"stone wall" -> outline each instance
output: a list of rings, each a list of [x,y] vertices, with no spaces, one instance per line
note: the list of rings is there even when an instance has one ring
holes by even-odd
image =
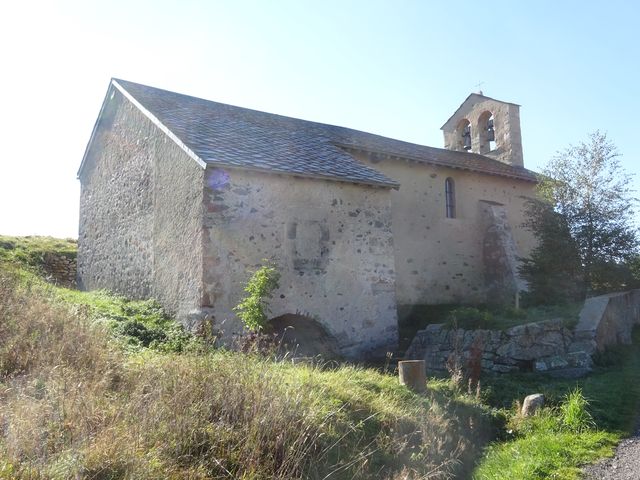
[[[628,292],[615,293],[587,299],[581,312],[579,321],[575,331],[576,341],[581,343],[584,350],[594,353],[619,344],[631,344],[631,333],[634,326],[640,324],[640,290],[633,290]]]
[[[232,310],[243,295],[243,286],[252,270],[256,269],[264,259],[272,259],[281,273],[280,288],[269,302],[272,318],[297,313],[315,320],[335,339],[342,354],[359,357],[374,349],[395,349],[398,340],[395,295],[395,276],[391,224],[389,190],[348,183],[259,173],[233,169],[208,168],[205,202],[204,296],[218,325],[228,334],[241,329]]]
[[[186,156],[182,149],[162,133],[162,138],[158,140],[154,161],[154,178],[153,259],[153,277],[152,296],[159,300],[170,311],[174,312],[180,320],[190,328],[196,326],[191,323],[193,314],[202,305],[203,287],[203,231],[202,224],[204,213],[203,203],[205,170],[192,159]]]
[[[183,321],[201,303],[203,187],[204,170],[158,128],[137,108],[112,87],[109,93],[84,165],[79,177],[81,182],[80,221],[78,244],[78,287],[87,290],[103,288],[118,292],[130,298],[157,298],[167,310]]]
[[[443,324],[432,324],[417,333],[405,355],[406,359],[425,359],[429,370],[445,370],[449,356],[457,353],[467,360],[474,352],[480,351],[483,370],[501,373],[516,371],[555,371],[568,375],[579,375],[588,372],[592,366],[593,355],[615,345],[630,344],[633,326],[640,324],[640,289],[627,292],[615,293],[587,299],[581,311],[578,323],[572,331],[565,328],[559,319],[520,325],[503,331],[495,330],[473,330],[449,329]]]
[[[151,295],[153,274],[153,153],[158,131],[137,108],[125,100],[123,96],[112,88],[112,95],[105,106],[105,113],[83,170],[79,176],[81,182],[80,215],[78,246],[78,288],[90,290],[105,288],[119,292],[133,298],[147,298]]]
[[[486,303],[493,279],[487,279],[487,263],[485,259],[485,240],[491,233],[492,223],[488,222],[484,214],[489,204],[500,211],[502,231],[509,229],[510,244],[507,249],[514,256],[526,257],[537,242],[531,232],[524,227],[524,204],[527,198],[535,197],[535,185],[529,182],[397,159],[373,158],[364,154],[356,154],[357,159],[400,183],[400,189],[390,191],[396,277],[396,292],[399,305],[433,305],[449,303]],[[449,177],[455,181],[457,218],[446,218],[445,197],[445,181]]]
[[[425,359],[429,370],[441,371],[445,370],[447,361],[451,355],[459,355],[467,361],[472,355],[480,355],[483,370],[504,373],[518,371],[542,371],[576,369],[588,369],[591,365],[590,355],[574,347],[574,333],[563,326],[561,320],[557,319],[516,326],[506,330],[475,330],[449,329],[443,324],[432,324],[423,330],[419,331],[405,355],[406,359]]]
[[[42,268],[46,277],[56,284],[65,287],[74,288],[76,284],[77,267],[75,254],[67,255],[49,252],[45,254],[42,260]]]

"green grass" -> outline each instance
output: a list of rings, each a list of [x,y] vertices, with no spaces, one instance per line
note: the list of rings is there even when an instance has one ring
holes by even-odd
[[[539,479],[578,479],[580,472],[580,465],[591,462],[595,459],[611,455],[612,448],[619,439],[618,435],[603,431],[592,431],[579,434],[538,432],[502,444],[494,444],[487,450],[485,459],[474,473],[473,480],[493,480],[516,479],[520,480]]]
[[[404,479],[451,478],[453,474],[468,475],[482,448],[495,434],[493,411],[438,380],[426,396],[416,395],[398,384],[397,377],[355,366],[344,365],[327,368],[292,364],[257,355],[247,355],[202,345],[201,340],[186,333],[154,301],[133,301],[105,292],[81,292],[52,285],[41,279],[24,259],[14,257],[0,262],[0,396],[0,479],[89,478],[203,479],[207,478],[276,479]]]
[[[86,292],[56,287],[50,287],[53,297],[70,305],[86,307],[91,318],[95,321],[103,323],[125,342],[128,348],[148,347],[163,351],[171,351],[180,352],[187,349],[196,347],[197,340],[170,316],[166,313],[158,302],[152,299],[146,300],[130,300],[122,296],[105,291],[98,291]]]
[[[0,278],[6,282],[0,296],[0,424],[0,478],[244,478],[424,479],[428,478],[521,479],[578,479],[580,466],[611,454],[615,442],[633,430],[640,407],[640,357],[638,332],[634,332],[635,345],[617,348],[596,357],[599,365],[591,376],[577,380],[554,379],[536,373],[484,377],[481,401],[463,393],[446,379],[430,379],[427,396],[419,396],[398,385],[396,376],[348,365],[327,368],[299,365],[217,349],[185,331],[152,300],[136,301],[103,291],[81,292],[51,285],[37,275],[44,253],[62,251],[74,256],[75,243],[42,238],[20,239],[0,236]],[[504,328],[522,323],[560,317],[575,322],[579,305],[513,311],[437,306],[420,312],[431,323],[442,323],[454,312],[466,326]],[[533,392],[545,393],[547,408],[533,418],[523,419],[516,414],[516,403]],[[493,440],[480,459],[482,448]]]
[[[39,236],[16,237],[0,235],[0,261],[9,261],[18,262],[25,266],[37,267],[42,263],[44,255],[48,253],[53,253],[75,259],[77,251],[77,241],[73,239],[59,239],[51,237]]]
[[[127,350],[136,350],[140,348],[150,348],[161,351],[171,351],[180,352],[184,350],[203,347],[202,343],[188,332],[169,315],[165,312],[158,302],[152,299],[146,300],[130,300],[123,296],[102,290],[87,292],[61,287],[47,282],[32,271],[18,267],[13,263],[0,263],[0,267],[6,271],[12,271],[20,281],[22,286],[34,294],[45,297],[53,304],[60,304],[80,310],[93,321],[107,327]]]
[[[603,357],[616,361],[614,365],[596,367],[592,375],[576,380],[555,379],[537,374],[504,375],[485,379],[485,401],[495,408],[501,408],[511,420],[500,442],[493,444],[487,451],[483,460],[474,473],[474,479],[480,480],[504,478],[533,479],[555,478],[560,479],[578,479],[581,466],[612,454],[614,446],[624,437],[634,433],[640,409],[640,333],[637,329],[634,333],[634,345],[617,347]],[[548,408],[543,414],[527,420],[519,419],[516,412],[517,403],[530,393],[544,393]],[[588,406],[574,397],[577,388],[587,400]]]
[[[155,300],[130,300],[123,296],[104,291],[85,292],[61,287],[48,283],[40,276],[45,255],[49,253],[75,258],[77,251],[77,241],[69,239],[59,239],[48,237],[18,237],[0,236],[0,264],[4,270],[13,272],[27,288],[38,294],[47,296],[51,302],[60,302],[70,306],[83,308],[92,320],[106,325],[129,350],[147,346],[162,351],[181,351],[195,346],[196,340],[169,316]]]
[[[517,309],[510,307],[458,307],[449,312],[445,322],[448,326],[466,329],[482,329],[503,330],[522,324],[555,319],[560,319],[565,327],[572,328],[577,324],[578,318],[582,303],[574,303],[574,304],[539,306]]]
[[[578,387],[565,395],[563,402],[557,407],[546,407],[531,417],[512,416],[507,426],[509,438],[505,442],[492,444],[486,451],[486,456],[473,475],[474,480],[485,480],[507,478],[515,478],[528,480],[553,478],[562,479],[575,479],[579,477],[581,466],[601,457],[611,455],[613,446],[619,441],[620,437],[617,433],[597,429],[588,409],[589,403]]]

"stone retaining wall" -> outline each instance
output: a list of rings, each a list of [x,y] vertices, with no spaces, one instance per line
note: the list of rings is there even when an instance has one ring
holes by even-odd
[[[631,343],[631,333],[634,326],[640,324],[640,289],[626,292],[614,293],[587,299],[580,315],[580,319],[575,329],[575,340],[581,343],[583,348],[592,354],[598,351],[602,351],[611,346]]]
[[[616,293],[587,299],[581,312],[579,322],[573,331],[564,327],[560,319],[524,324],[504,330],[475,330],[449,329],[443,324],[432,324],[417,333],[405,355],[405,359],[425,359],[428,370],[445,370],[447,361],[451,356],[460,355],[465,362],[471,357],[481,355],[482,370],[500,373],[524,371],[553,372],[570,376],[577,376],[588,372],[593,365],[592,355],[614,345],[631,343],[631,333],[633,326],[640,323],[640,289],[628,292]]]
[[[75,256],[51,253],[46,253],[43,258],[42,267],[46,277],[48,277],[52,282],[62,286],[75,288],[76,284],[77,265]]]
[[[531,323],[513,327],[506,330],[475,330],[449,329],[443,324],[433,324],[418,332],[404,358],[426,360],[427,368],[431,370],[444,370],[448,359],[452,356],[459,355],[466,361],[473,355],[480,355],[483,370],[504,373],[516,371],[543,371],[565,369],[588,369],[591,365],[591,356],[575,345],[573,332],[563,326],[560,319]]]

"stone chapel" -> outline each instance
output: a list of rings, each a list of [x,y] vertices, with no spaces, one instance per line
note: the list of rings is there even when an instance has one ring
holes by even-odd
[[[78,172],[81,188],[78,263],[78,284],[85,289],[105,288],[136,298],[154,297],[191,329],[206,317],[227,336],[242,329],[232,310],[243,295],[243,286],[251,272],[269,258],[281,272],[280,286],[270,302],[272,321],[278,329],[287,326],[325,342],[345,357],[362,358],[372,352],[394,348],[398,340],[398,311],[404,306],[451,303],[511,302],[518,291],[526,288],[517,275],[518,258],[527,255],[535,244],[533,234],[523,227],[525,201],[535,195],[536,175],[524,167],[518,105],[472,93],[443,125],[444,149],[420,145],[346,128],[306,121],[215,102],[112,78]]]

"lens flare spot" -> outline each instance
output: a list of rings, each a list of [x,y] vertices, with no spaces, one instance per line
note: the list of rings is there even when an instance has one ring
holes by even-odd
[[[209,177],[208,182],[209,187],[213,190],[222,190],[229,184],[230,178],[229,173],[221,169],[214,169],[211,173]]]

